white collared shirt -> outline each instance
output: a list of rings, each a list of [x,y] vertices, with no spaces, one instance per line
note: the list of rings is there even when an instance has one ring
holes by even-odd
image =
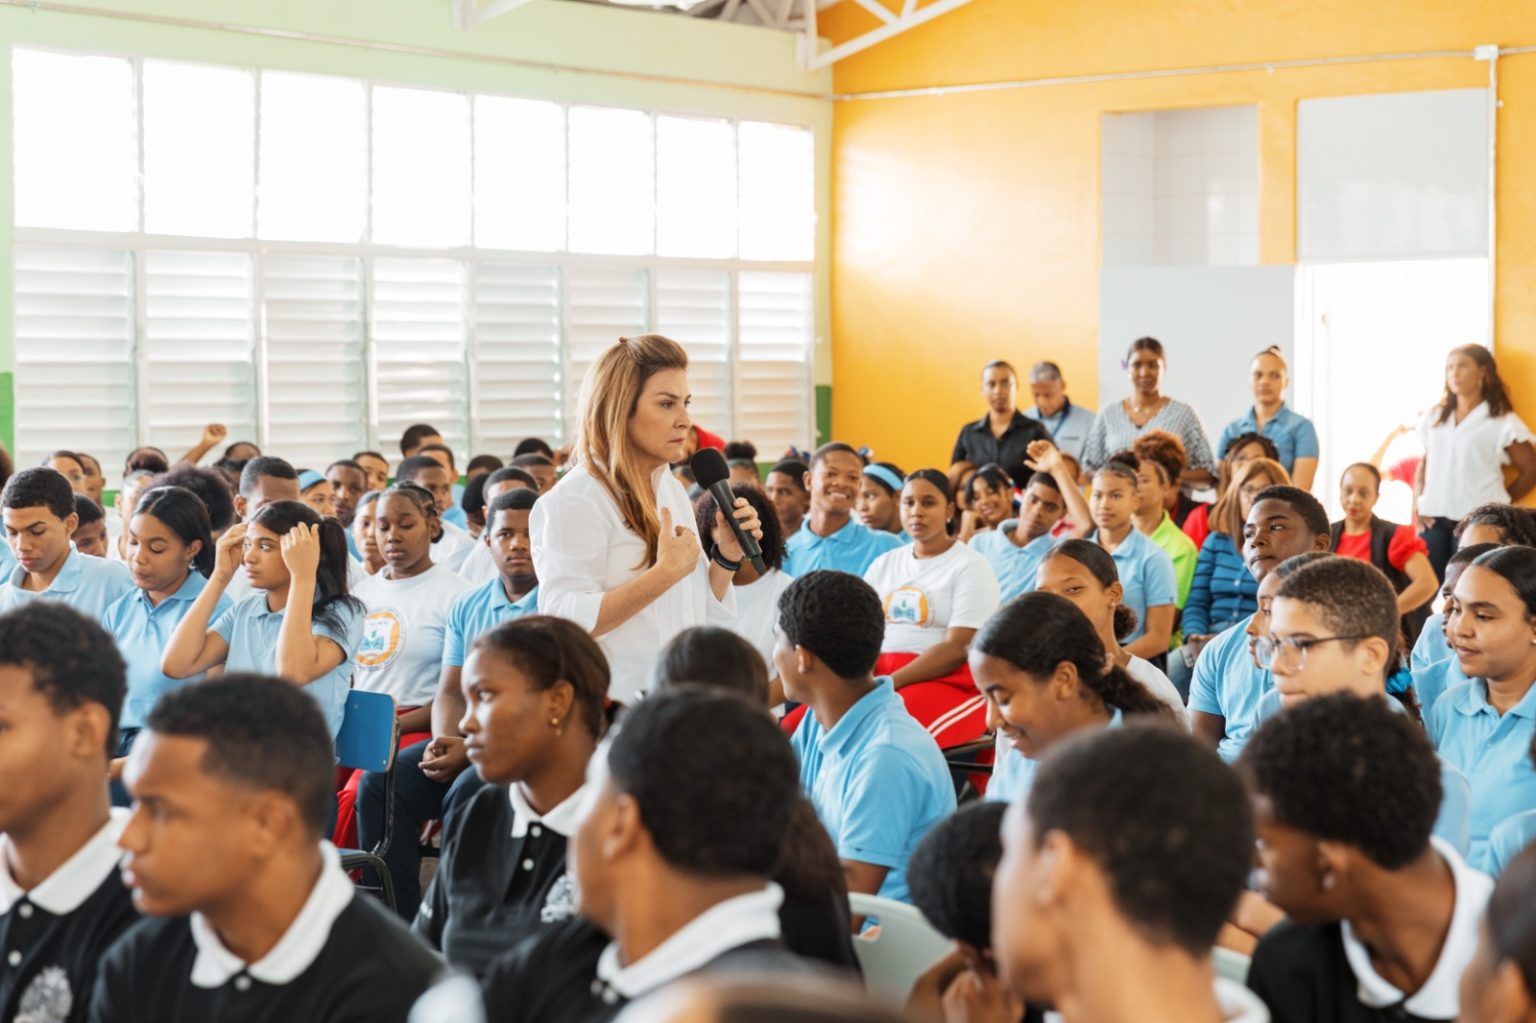
[[[23,898],[55,916],[65,916],[80,907],[118,867],[122,853],[116,844],[130,819],[130,810],[113,807],[107,823],[69,858],[31,891],[24,890],[15,881],[10,871],[11,843],[8,835],[0,834],[0,916],[7,914]]]
[[[597,980],[626,999],[632,1000],[699,969],[728,951],[754,942],[781,938],[781,927],[778,912],[785,896],[778,884],[769,883],[763,890],[731,898],[717,904],[695,918],[638,961],[627,966],[621,965],[618,944],[610,943],[600,955],[596,968]]]
[[[524,838],[531,825],[542,825],[562,837],[570,838],[580,821],[580,810],[589,786],[584,784],[546,814],[541,814],[534,810],[521,793],[519,783],[509,785],[510,800],[514,815],[511,838]]]
[[[638,577],[646,570],[647,552],[643,539],[626,525],[619,508],[599,481],[580,464],[534,505],[530,520],[532,555],[539,583],[539,612],[572,620],[589,631],[595,627],[606,593]],[[683,629],[709,624],[732,627],[736,616],[735,587],[727,586],[724,600],[715,598],[709,583],[709,558],[701,552],[696,569],[624,622],[597,638],[611,666],[610,697],[629,704],[642,693],[664,646]],[[664,465],[653,475],[657,510],[669,509],[673,525],[693,530],[696,521],[685,490]]]
[[[1431,837],[1432,845],[1451,869],[1455,887],[1455,901],[1449,929],[1438,960],[1430,976],[1419,990],[1407,996],[1379,975],[1371,965],[1370,952],[1356,935],[1348,921],[1342,922],[1341,933],[1345,954],[1357,981],[1357,995],[1361,1003],[1371,1008],[1380,1009],[1401,1004],[1408,1013],[1424,1019],[1455,1019],[1459,1014],[1459,987],[1461,975],[1476,951],[1480,921],[1493,887],[1493,879],[1467,865],[1453,847],[1438,837]]]
[[[209,990],[221,987],[244,972],[262,983],[277,986],[290,984],[309,968],[324,949],[335,921],[351,903],[355,893],[351,881],[340,865],[339,854],[330,842],[321,842],[322,863],[320,874],[303,907],[280,939],[264,957],[255,963],[248,964],[226,948],[212,926],[201,913],[193,913],[190,919],[190,930],[198,950],[190,979],[195,986]]]
[[[1513,444],[1533,441],[1533,435],[1524,422],[1512,412],[1496,417],[1490,416],[1487,402],[1481,402],[1458,425],[1453,415],[1443,423],[1437,423],[1438,409],[1432,408],[1420,423],[1418,434],[1425,450],[1423,491],[1417,505],[1420,515],[1459,519],[1483,503],[1510,501],[1501,470],[1511,461],[1506,449]]]

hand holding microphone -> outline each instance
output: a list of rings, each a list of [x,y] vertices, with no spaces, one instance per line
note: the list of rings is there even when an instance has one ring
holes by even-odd
[[[719,508],[714,537],[716,547],[721,556],[730,561],[748,560],[760,575],[768,571],[758,542],[762,535],[761,524],[755,509],[743,498],[738,498],[730,491],[729,470],[722,454],[714,448],[702,448],[691,457],[690,464],[697,484],[713,496]]]

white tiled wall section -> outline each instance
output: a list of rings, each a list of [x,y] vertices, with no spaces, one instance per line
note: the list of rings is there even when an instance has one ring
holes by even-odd
[[[1242,106],[1104,115],[1102,129],[1103,265],[1249,265],[1258,263],[1258,168],[1256,107]]]

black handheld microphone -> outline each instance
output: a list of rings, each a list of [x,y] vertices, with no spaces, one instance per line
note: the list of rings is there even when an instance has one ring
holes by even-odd
[[[728,467],[721,452],[713,448],[701,448],[691,457],[690,466],[697,484],[712,495],[740,544],[745,557],[759,574],[766,574],[767,569],[757,539],[744,529],[733,516],[736,499],[730,488]]]

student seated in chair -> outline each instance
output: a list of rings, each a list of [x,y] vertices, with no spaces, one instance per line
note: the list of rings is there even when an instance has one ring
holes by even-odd
[[[800,761],[800,781],[837,848],[851,891],[907,901],[906,862],[928,829],[955,809],[954,783],[935,740],[908,711],[889,678],[873,676],[885,630],[885,612],[874,589],[862,579],[838,571],[818,570],[791,583],[779,601],[779,636],[773,659],[787,697],[809,707],[791,739]]]
[[[1043,759],[1027,800],[1010,805],[1002,828],[1003,852],[992,888],[992,942],[1002,981],[1018,998],[1052,1004],[1066,1023],[1144,1023],[1151,1020],[1203,1023],[1268,1021],[1262,1005],[1239,985],[1216,979],[1210,955],[1213,944],[1248,875],[1254,853],[1252,815],[1240,779],[1208,747],[1164,724],[1136,724],[1072,736]]]
[[[117,841],[128,812],[110,809],[106,778],[108,758],[116,744],[116,723],[126,692],[125,666],[109,635],[83,614],[56,603],[34,602],[0,616],[0,779],[0,924],[0,1020],[82,1023],[101,955],[138,917],[119,879]]]
[[[779,858],[796,791],[795,757],[778,729],[761,709],[734,695],[695,687],[662,693],[642,701],[622,719],[615,735],[590,761],[586,798],[568,850],[580,917],[547,926],[491,965],[484,987],[487,1020],[547,1023],[597,1023],[613,1019],[626,1004],[694,972],[797,971],[804,962],[784,949],[778,912],[783,890],[768,880]],[[704,761],[688,754],[709,751]]]
[[[1371,1020],[1452,1020],[1458,1017],[1458,979],[1473,953],[1479,920],[1493,884],[1488,877],[1468,867],[1451,846],[1430,835],[1441,800],[1440,765],[1422,729],[1407,715],[1394,712],[1381,697],[1339,693],[1309,698],[1261,725],[1239,761],[1250,779],[1257,815],[1259,877],[1266,896],[1290,917],[1264,934],[1254,953],[1247,983],[1267,1003],[1275,1023],[1348,1023]]]
[[[333,762],[330,731],[316,703],[291,683],[257,675],[231,675],[172,691],[156,704],[123,772],[135,808],[119,843],[125,851],[123,875],[137,907],[149,917],[124,936],[104,959],[91,1006],[92,1023],[147,1020],[194,1023],[239,1018],[304,1023],[359,1020],[404,1022],[410,1006],[443,966],[390,912],[352,886],[333,846],[321,839],[333,798]]]

